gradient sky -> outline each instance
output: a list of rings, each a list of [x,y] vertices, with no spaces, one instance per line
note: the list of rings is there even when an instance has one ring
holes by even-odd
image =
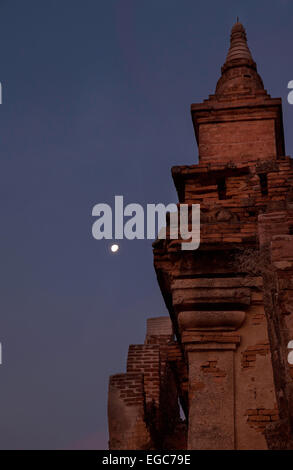
[[[144,339],[146,318],[167,314],[157,283],[152,263],[151,241],[122,241],[118,255],[109,254],[109,241],[95,241],[91,235],[93,205],[101,201],[113,205],[115,195],[123,194],[126,203],[169,203],[177,200],[170,171],[172,165],[191,164],[197,162],[197,151],[190,115],[190,103],[201,101],[213,92],[228,49],[230,29],[238,15],[247,29],[248,42],[266,88],[273,97],[282,97],[287,154],[293,153],[293,107],[287,103],[287,83],[293,79],[292,42],[293,1],[280,0],[210,1],[182,0],[0,0],[0,78],[3,88],[3,103],[0,107],[1,203],[1,288],[0,339],[3,349],[3,364],[0,368],[0,449],[107,448],[107,423],[106,416],[108,375],[124,371],[129,343],[141,343]]]

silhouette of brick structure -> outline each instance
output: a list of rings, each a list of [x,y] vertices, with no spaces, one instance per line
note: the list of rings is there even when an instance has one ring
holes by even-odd
[[[281,99],[274,99],[266,92],[247,44],[245,29],[238,21],[232,28],[230,48],[214,93],[202,103],[190,106],[199,153],[198,165],[172,167],[172,174],[180,203],[201,205],[201,242],[198,250],[181,251],[181,240],[157,240],[154,244],[154,264],[160,288],[171,317],[149,319],[145,345],[130,346],[126,374],[111,376],[109,388],[110,449],[293,449],[293,373],[288,361],[287,343],[293,339],[293,162],[285,154]]]

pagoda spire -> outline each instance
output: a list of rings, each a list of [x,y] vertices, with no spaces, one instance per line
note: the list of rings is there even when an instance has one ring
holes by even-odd
[[[245,29],[241,23],[237,21],[232,28],[231,32],[230,41],[230,45],[225,64],[233,60],[246,59],[253,62],[252,56],[247,44],[247,38]]]
[[[261,78],[257,72],[257,68],[247,43],[247,38],[245,28],[239,20],[233,25],[230,36],[230,45],[225,62],[221,70],[222,74],[217,84],[216,91],[216,96],[223,96],[229,94],[239,95],[248,94],[254,94],[256,90],[264,92],[264,86]]]

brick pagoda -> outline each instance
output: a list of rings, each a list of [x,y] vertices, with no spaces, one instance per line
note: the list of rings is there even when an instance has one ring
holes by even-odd
[[[129,348],[126,373],[112,376],[109,385],[109,417],[110,449],[293,449],[293,371],[288,362],[288,344],[293,338],[293,161],[285,154],[281,99],[272,98],[265,90],[248,46],[244,27],[238,22],[232,27],[230,48],[214,93],[202,103],[190,106],[199,154],[198,165],[172,167],[172,174],[180,203],[201,205],[201,243],[198,250],[182,251],[180,240],[159,240],[154,243],[154,264],[160,288],[170,316],[148,319],[146,339],[144,345],[133,345]]]

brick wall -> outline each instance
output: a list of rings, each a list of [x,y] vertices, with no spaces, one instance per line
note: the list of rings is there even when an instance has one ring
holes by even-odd
[[[237,161],[264,158],[274,158],[276,155],[276,140],[275,136],[274,119],[268,120],[247,120],[211,123],[207,124],[201,124],[199,128],[199,158],[201,162],[218,160],[222,162],[224,161],[237,160]]]
[[[129,347],[127,363],[127,372],[141,372],[143,375],[144,387],[146,403],[152,402],[154,401],[157,405],[159,404],[160,384],[160,349],[158,345],[130,345]]]
[[[123,450],[124,449],[148,449],[152,448],[152,440],[144,419],[144,401],[143,374],[137,373],[127,373],[110,376],[108,398],[108,411],[109,433],[110,439],[109,444],[109,448],[114,450],[117,449]]]
[[[129,346],[127,362],[127,373],[114,375],[110,378],[108,410],[109,419],[110,449],[144,449],[159,448],[174,449],[186,447],[186,424],[180,420],[177,389],[182,380],[178,375],[176,379],[177,369],[170,366],[175,360],[182,363],[182,353],[173,338],[173,333],[170,319],[166,317],[158,317],[153,319],[149,319],[145,344]],[[187,375],[185,371],[185,381],[187,381]],[[170,352],[171,362],[169,359]]]
[[[262,408],[256,409],[248,409],[246,417],[247,417],[247,422],[250,427],[255,430],[260,432],[264,432],[267,426],[273,422],[278,421],[279,417],[277,406],[272,409],[266,409]]]

